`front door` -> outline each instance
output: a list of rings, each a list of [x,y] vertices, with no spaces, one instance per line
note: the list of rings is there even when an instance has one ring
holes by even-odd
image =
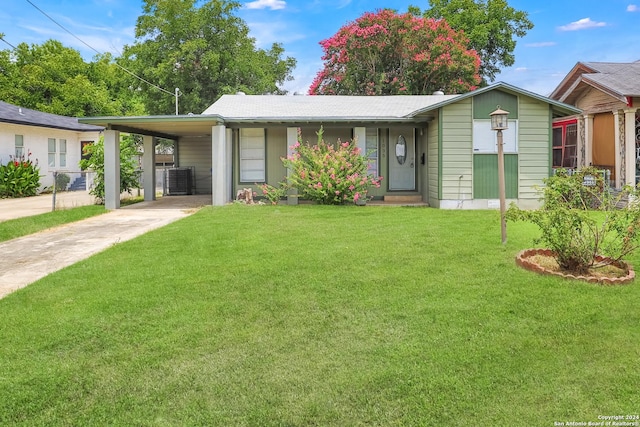
[[[389,146],[389,190],[403,191],[411,191],[415,190],[416,177],[415,146],[414,130],[410,128],[399,130],[393,129],[390,131]]]

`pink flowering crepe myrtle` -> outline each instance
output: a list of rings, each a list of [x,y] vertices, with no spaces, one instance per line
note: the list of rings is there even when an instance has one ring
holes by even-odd
[[[309,89],[309,94],[360,95],[417,94],[430,94],[437,90],[443,90],[449,93],[462,93],[475,89],[481,81],[479,72],[481,61],[476,51],[469,48],[469,41],[463,32],[456,32],[443,20],[418,17],[408,13],[398,14],[391,10],[386,9],[366,13],[356,20],[344,26],[332,37],[322,41],[324,67],[316,76]]]
[[[323,128],[317,132],[318,138],[317,144],[312,145],[302,142],[302,136],[299,128],[298,133],[298,141],[290,147],[293,153],[282,159],[283,163],[291,172],[286,181],[278,187],[267,185],[262,185],[263,195],[271,200],[286,193],[286,189],[296,189],[299,197],[314,201],[321,204],[342,204],[350,202],[356,202],[368,199],[368,188],[373,187],[379,188],[383,178],[368,175],[369,160],[367,156],[362,155],[361,149],[356,146],[356,140],[343,142],[339,140],[334,144],[326,143],[323,139]]]

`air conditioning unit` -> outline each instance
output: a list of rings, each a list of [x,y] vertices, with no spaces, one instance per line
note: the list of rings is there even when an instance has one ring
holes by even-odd
[[[192,194],[193,173],[192,168],[169,168],[167,171],[167,195],[191,195]]]

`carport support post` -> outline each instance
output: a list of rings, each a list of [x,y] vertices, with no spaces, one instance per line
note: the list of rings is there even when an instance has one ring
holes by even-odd
[[[217,206],[221,206],[230,201],[230,184],[231,180],[230,176],[231,166],[228,162],[228,148],[226,127],[223,125],[217,125],[212,127],[212,199],[212,205]]]
[[[144,152],[143,157],[143,173],[144,201],[152,201],[156,200],[155,187],[156,176],[155,163],[155,140],[152,136],[144,135],[143,138],[143,148]]]
[[[120,205],[120,148],[119,146],[120,132],[115,130],[107,129],[104,135],[104,170],[105,208],[109,210],[119,209]]]
[[[636,148],[636,113],[637,109],[624,109],[625,119],[625,147],[626,151],[625,156],[625,185],[636,186],[636,163],[637,159]]]

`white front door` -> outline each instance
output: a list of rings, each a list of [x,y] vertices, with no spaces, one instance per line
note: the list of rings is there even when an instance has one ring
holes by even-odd
[[[389,190],[401,190],[410,191],[415,190],[416,176],[415,141],[413,128],[405,129],[393,129],[390,131],[389,146]]]

